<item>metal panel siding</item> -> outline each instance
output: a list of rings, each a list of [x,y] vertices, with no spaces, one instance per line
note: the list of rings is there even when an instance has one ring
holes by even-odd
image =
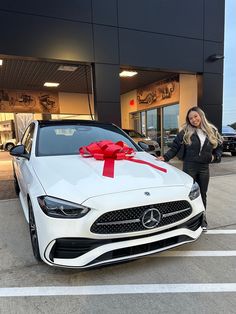
[[[97,102],[96,105],[96,119],[100,121],[107,122],[111,122],[117,125],[117,126],[121,126],[121,115],[120,102]]]
[[[224,19],[225,1],[223,0],[205,0],[205,7],[204,28],[204,39],[213,41],[222,42],[224,41]]]
[[[111,63],[118,64],[119,62],[119,57],[118,36],[118,32],[117,28],[113,27],[97,25],[94,25],[93,30],[94,28],[94,38],[95,58],[95,62],[107,63]]]
[[[203,72],[203,42],[199,40],[190,39],[172,36],[165,36],[165,35],[136,31],[122,29],[119,31],[120,49],[120,63],[126,65],[133,65],[145,67],[159,68],[163,69],[180,70],[199,72]]]
[[[203,0],[173,0],[169,1],[165,0],[149,0],[145,1],[141,0],[118,0],[118,14],[119,18],[118,23],[120,27],[140,30],[158,33],[181,36],[192,38],[203,39]]]
[[[36,15],[66,19],[87,22],[91,22],[91,0],[71,0],[67,1],[63,0],[49,0],[51,1],[45,0],[36,1],[28,0],[21,1],[9,0],[1,1],[0,6],[0,10],[6,10]]]
[[[24,56],[30,56],[40,58],[61,59],[75,61],[90,62],[94,60],[93,52],[92,29],[91,24],[76,22],[55,19],[28,15],[9,13],[0,11],[0,23],[1,29],[7,29],[7,32],[2,32],[1,37],[1,53],[4,54]]]
[[[92,0],[92,2],[93,22],[99,24],[103,24],[108,25],[117,26],[117,0]]]
[[[203,104],[222,104],[223,98],[223,75],[221,74],[204,73],[203,78]]]
[[[117,65],[99,64],[95,63],[94,74],[95,86],[95,101],[100,102],[119,102],[120,100],[120,90],[119,65]]]
[[[205,41],[204,46],[204,62],[205,60],[204,68],[204,72],[216,73],[221,74],[219,73],[223,73],[223,67],[224,61],[223,59],[212,61],[210,58],[210,56],[217,54],[218,55],[224,55],[224,48],[223,43],[219,43],[207,41]]]

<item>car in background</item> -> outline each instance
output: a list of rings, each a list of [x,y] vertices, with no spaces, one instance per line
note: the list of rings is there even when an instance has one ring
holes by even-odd
[[[223,145],[223,152],[229,152],[233,155],[231,156],[236,156],[236,130],[229,126],[224,126],[222,127]]]
[[[142,134],[135,130],[131,129],[123,129],[131,138],[145,150],[144,146],[142,146],[142,142],[143,143],[147,145],[147,152],[155,156],[160,156],[161,152],[159,143],[156,141],[152,140],[148,137],[147,137],[143,134]]]
[[[143,151],[126,133],[113,124],[82,120],[52,120],[50,121],[33,121],[26,130],[20,143],[11,149],[10,153],[13,159],[13,166],[15,185],[29,229],[33,252],[36,259],[41,260],[50,265],[73,268],[89,268],[105,264],[116,263],[141,257],[194,241],[201,235],[203,215],[205,211],[198,186],[189,175]]]
[[[169,147],[171,147],[172,144],[176,136],[176,134],[169,134],[166,138],[164,143]]]
[[[3,150],[11,151],[9,150],[14,147],[16,144],[16,139],[9,139],[7,140],[3,143],[0,145],[0,149]]]

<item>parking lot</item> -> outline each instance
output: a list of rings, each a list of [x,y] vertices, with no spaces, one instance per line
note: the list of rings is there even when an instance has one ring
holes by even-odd
[[[11,162],[7,152],[0,152],[0,271],[0,313],[127,313],[236,313],[236,199],[235,186],[236,174],[236,158],[226,154],[223,158],[222,163],[211,165],[211,177],[208,195],[208,205],[207,214],[209,225],[209,230],[201,236],[198,241],[161,253],[126,263],[88,270],[53,268],[45,264],[36,262],[33,257],[28,229],[19,201],[14,192]],[[173,160],[173,165],[181,168],[181,162]]]

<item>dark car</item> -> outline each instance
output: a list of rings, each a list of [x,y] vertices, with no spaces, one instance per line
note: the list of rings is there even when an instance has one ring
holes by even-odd
[[[222,129],[222,135],[224,140],[223,143],[223,152],[231,152],[232,156],[236,156],[236,130],[229,126],[223,126]]]

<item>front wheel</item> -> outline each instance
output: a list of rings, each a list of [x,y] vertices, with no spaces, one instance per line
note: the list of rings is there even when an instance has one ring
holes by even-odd
[[[30,200],[28,201],[29,215],[29,228],[31,240],[32,248],[34,256],[37,261],[41,261],[41,259],[39,249],[38,238],[36,225],[33,210],[32,205]]]

